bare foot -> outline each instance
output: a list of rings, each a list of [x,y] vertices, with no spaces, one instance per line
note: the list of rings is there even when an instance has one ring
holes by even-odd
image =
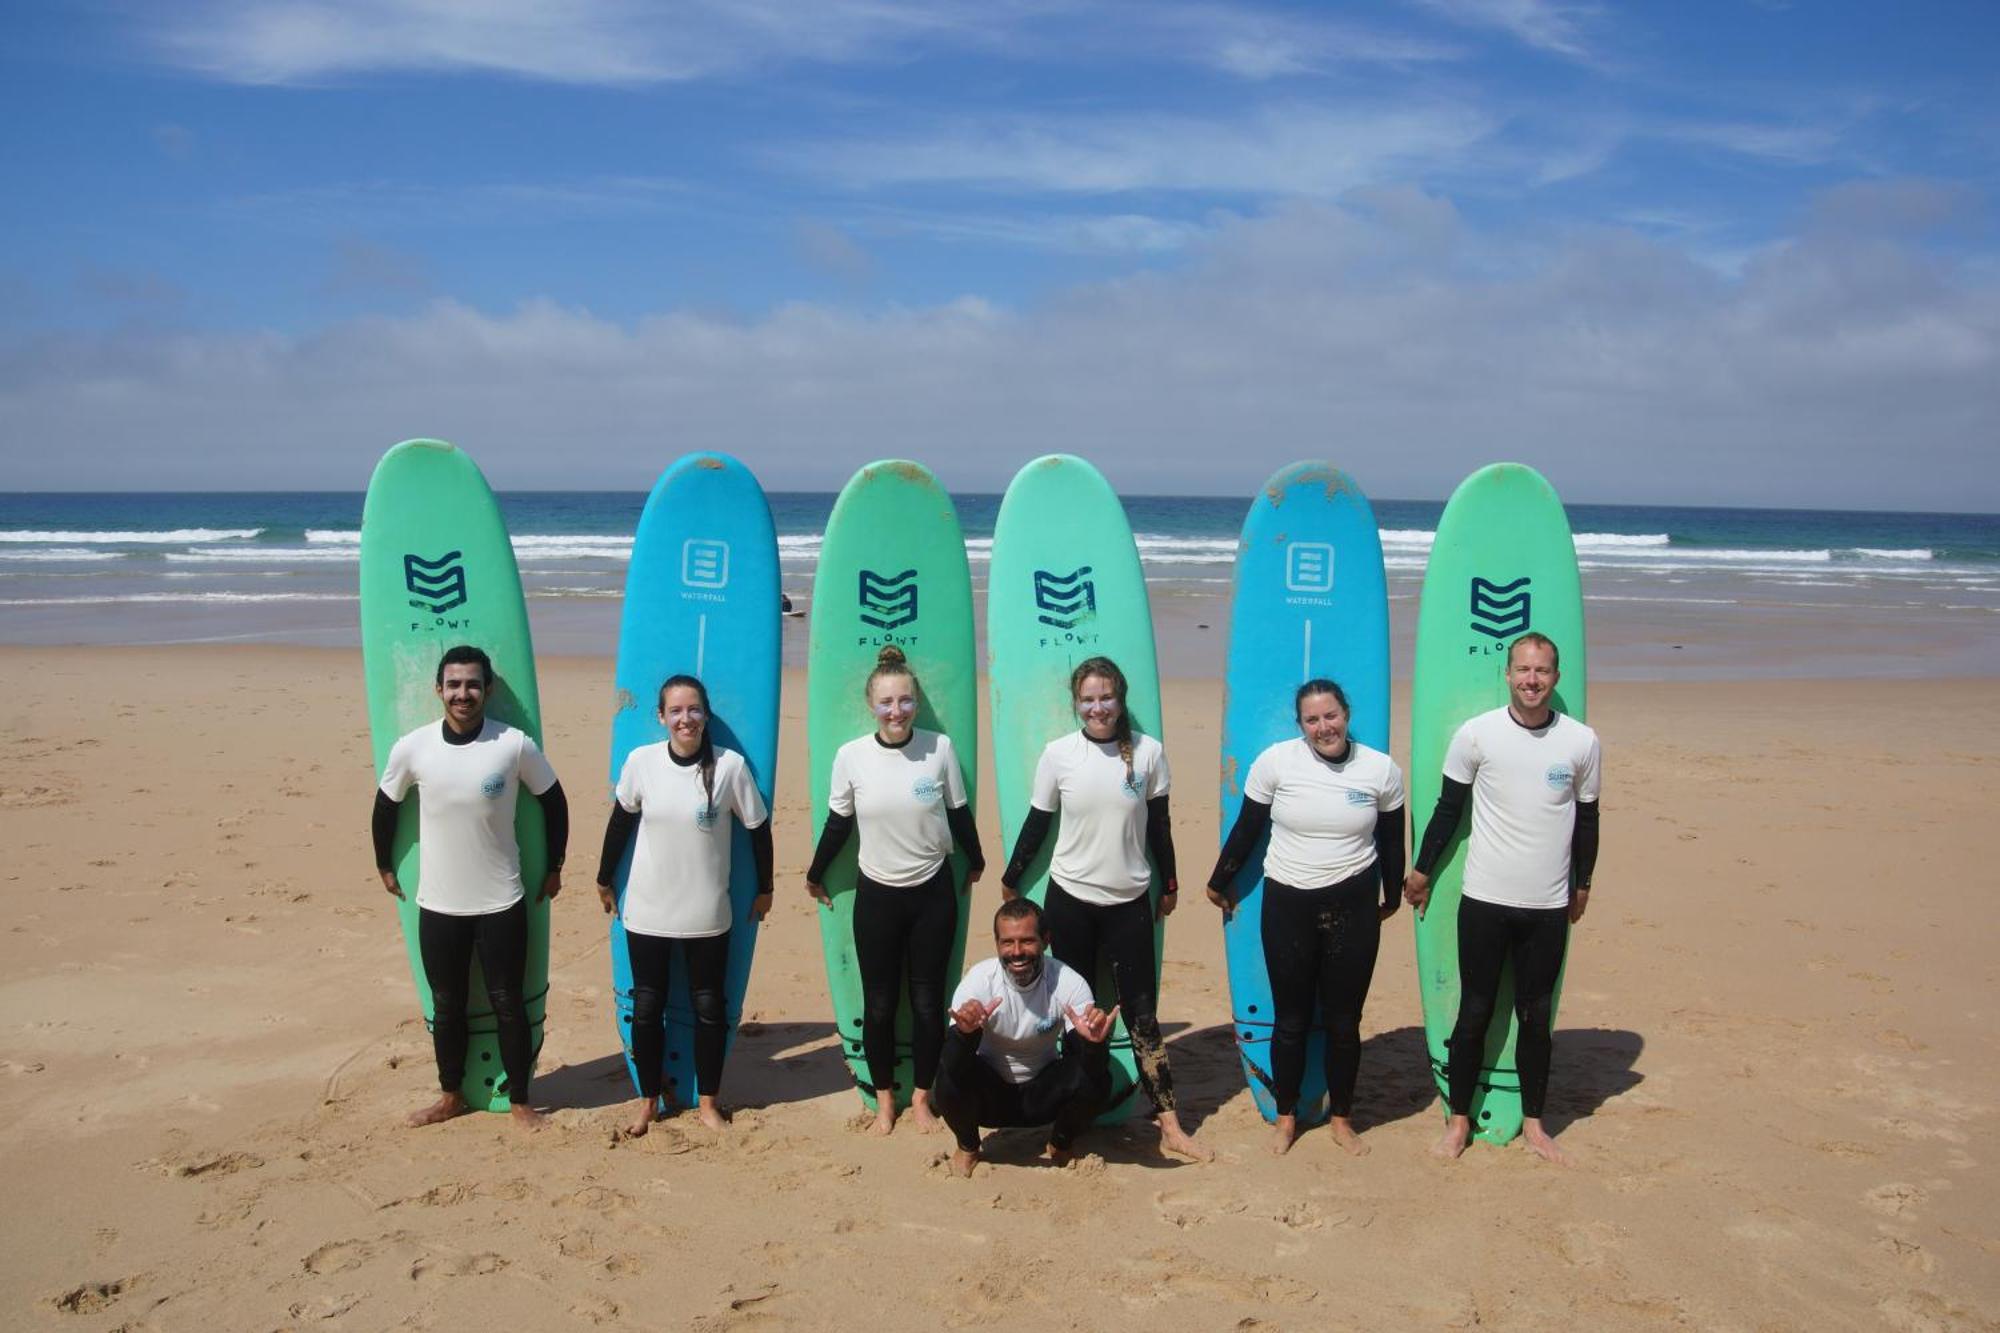
[[[1198,1142],[1182,1128],[1175,1113],[1171,1111],[1163,1111],[1155,1118],[1160,1131],[1160,1149],[1163,1154],[1177,1156],[1198,1163],[1205,1163],[1214,1160],[1213,1150]]]
[[[1298,1128],[1296,1115],[1279,1115],[1275,1121],[1275,1134],[1270,1150],[1274,1156],[1282,1156],[1287,1153],[1297,1138]]]
[[[726,1120],[719,1110],[715,1097],[711,1095],[701,1095],[698,1100],[696,1115],[700,1123],[712,1130],[721,1131],[726,1128]]]
[[[878,1097],[878,1107],[875,1119],[868,1127],[866,1132],[871,1136],[886,1137],[893,1133],[897,1117],[897,1113],[892,1096],[882,1095]]]
[[[436,1102],[420,1110],[410,1113],[406,1118],[406,1123],[413,1128],[437,1124],[467,1113],[470,1108],[461,1094],[454,1092],[442,1093]]]
[[[642,1097],[633,1103],[632,1116],[624,1131],[627,1137],[635,1138],[644,1136],[649,1130],[651,1124],[658,1116],[657,1099]]]
[[[1527,1149],[1544,1160],[1559,1166],[1567,1166],[1571,1164],[1569,1157],[1554,1141],[1537,1119],[1526,1119],[1523,1125],[1522,1138]]]
[[[530,1130],[539,1130],[546,1122],[546,1115],[528,1103],[512,1103],[509,1109],[510,1119],[519,1127]]]
[[[1331,1118],[1329,1124],[1329,1132],[1335,1144],[1349,1155],[1357,1157],[1368,1155],[1370,1148],[1361,1141],[1349,1118],[1336,1116]]]
[[[1431,1149],[1432,1155],[1444,1160],[1455,1160],[1463,1154],[1469,1143],[1472,1131],[1469,1116],[1452,1115],[1445,1133]]]
[[[1043,1154],[1044,1160],[1054,1167],[1061,1168],[1069,1166],[1075,1159],[1075,1153],[1073,1148],[1063,1147],[1051,1143],[1046,1146]]]
[[[978,1152],[961,1149],[952,1150],[947,1160],[948,1169],[954,1177],[970,1179],[974,1169],[980,1160]]]
[[[926,1134],[936,1133],[944,1128],[944,1121],[930,1108],[928,1091],[920,1089],[913,1093],[910,1114],[919,1132]]]

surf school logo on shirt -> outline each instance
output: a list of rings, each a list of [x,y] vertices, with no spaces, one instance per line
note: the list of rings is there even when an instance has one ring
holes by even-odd
[[[714,808],[709,805],[704,805],[696,810],[694,814],[694,822],[697,829],[703,832],[708,832],[714,827],[716,820],[716,814]]]
[[[1139,797],[1146,784],[1147,774],[1143,771],[1135,769],[1121,784],[1121,789],[1126,796],[1135,799]]]
[[[1498,583],[1474,576],[1470,584],[1470,630],[1495,642],[1488,645],[1473,644],[1468,648],[1471,653],[1503,651],[1501,642],[1527,632],[1531,619],[1530,577],[1525,576],[1506,583]]]
[[[484,779],[481,785],[481,792],[487,799],[498,799],[504,792],[506,785],[506,777],[505,773],[495,772]]]
[[[1344,798],[1350,806],[1358,807],[1369,806],[1375,804],[1375,799],[1373,795],[1363,790],[1355,789],[1347,789],[1344,794]]]
[[[927,804],[940,800],[943,793],[943,786],[937,779],[927,776],[921,776],[914,780],[912,786],[913,796],[920,802]]]
[[[1573,771],[1569,765],[1557,764],[1549,767],[1545,774],[1545,781],[1552,790],[1562,790],[1569,787],[1573,780]]]
[[[440,615],[463,605],[467,599],[467,585],[462,550],[454,550],[434,559],[427,559],[414,553],[406,553],[404,559],[406,591],[411,594],[410,607]]]

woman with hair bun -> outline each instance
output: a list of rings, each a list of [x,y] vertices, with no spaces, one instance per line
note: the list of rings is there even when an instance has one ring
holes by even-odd
[[[1117,664],[1102,656],[1085,660],[1073,670],[1069,686],[1080,729],[1049,742],[1037,762],[1027,814],[1003,878],[1003,891],[1011,898],[1044,843],[1057,812],[1062,814],[1043,907],[1052,955],[1095,985],[1100,959],[1108,961],[1133,1048],[1138,1082],[1150,1101],[1162,1149],[1201,1162],[1214,1156],[1182,1127],[1176,1111],[1171,1074],[1156,1013],[1158,969],[1154,909],[1149,890],[1156,871],[1162,883],[1158,912],[1163,918],[1175,909],[1178,887],[1168,808],[1169,775],[1164,750],[1157,738],[1135,733],[1126,707],[1127,681]]]
[[[633,987],[631,1051],[641,1094],[626,1133],[642,1136],[659,1112],[665,1042],[664,1012],[673,942],[681,944],[695,1019],[694,1058],[699,1120],[715,1130],[725,1126],[716,1102],[728,1035],[726,978],[732,917],[730,898],[732,816],[750,831],[759,888],[749,918],[761,921],[771,905],[773,847],[768,813],[743,755],[715,747],[708,730],[710,707],[706,688],[694,675],[675,675],[663,682],[656,707],[669,739],[632,749],[622,767],[604,838],[596,886],[606,914],[620,910],[612,879],[636,828],[637,842],[621,908]]]
[[[1227,914],[1234,910],[1229,890],[1268,827],[1271,837],[1263,862],[1261,933],[1274,1010],[1270,1060],[1276,1117],[1275,1154],[1287,1152],[1298,1134],[1297,1110],[1316,1004],[1326,1025],[1325,1070],[1333,1142],[1352,1155],[1367,1153],[1350,1120],[1359,1066],[1361,1014],[1379,949],[1380,923],[1396,911],[1405,864],[1403,774],[1390,757],[1351,738],[1347,697],[1336,682],[1318,677],[1303,684],[1295,694],[1295,716],[1301,735],[1269,746],[1254,761],[1244,782],[1242,807],[1208,882],[1207,897]]]
[[[948,735],[915,727],[921,689],[900,648],[883,647],[863,689],[877,728],[839,747],[831,767],[828,813],[806,878],[808,891],[824,906],[832,902],[822,880],[850,834],[859,834],[853,929],[864,998],[862,1044],[878,1112],[869,1133],[887,1136],[896,1126],[896,1023],[900,981],[907,972],[914,1079],[910,1112],[924,1133],[943,1126],[929,1103],[944,1038],[948,992],[946,974],[957,925],[960,898],[983,873],[984,861],[958,756]],[[948,858],[955,842],[968,858],[965,885],[955,887]]]

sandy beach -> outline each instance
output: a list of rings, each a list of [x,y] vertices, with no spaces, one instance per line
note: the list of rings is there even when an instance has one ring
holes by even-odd
[[[1185,1114],[1219,1154],[1208,1166],[1163,1161],[1139,1128],[1093,1134],[1074,1169],[1041,1167],[1033,1133],[1001,1135],[971,1182],[946,1177],[943,1140],[903,1129],[885,1143],[856,1132],[859,1104],[833,1046],[813,909],[800,884],[808,855],[803,678],[788,678],[777,816],[779,885],[722,1095],[735,1121],[719,1136],[677,1119],[636,1142],[616,1137],[629,1091],[613,1030],[604,919],[590,890],[603,808],[610,666],[597,658],[543,659],[548,747],[578,813],[566,893],[556,906],[547,1040],[535,1087],[551,1123],[531,1136],[490,1115],[414,1132],[400,1118],[434,1090],[429,1044],[365,837],[370,768],[356,652],[303,647],[2,648],[7,929],[1,939],[0,1161],[14,1198],[0,1278],[6,1325],[42,1329],[521,1327],[1519,1328],[1603,1327],[1980,1329],[2000,1326],[2000,1189],[1983,1139],[2000,1104],[2000,929],[1991,902],[2000,855],[2000,706],[1992,680],[1611,682],[1594,688],[1591,719],[1606,739],[1605,835],[1595,903],[1574,938],[1556,1045],[1551,1120],[1577,1164],[1566,1172],[1484,1144],[1450,1166],[1426,1155],[1441,1117],[1423,1062],[1407,913],[1390,921],[1366,1019],[1359,1121],[1371,1155],[1349,1160],[1315,1132],[1274,1160],[1233,1054],[1217,914],[1193,893],[1169,926],[1162,1005]],[[1167,728],[1184,881],[1202,878],[1213,851],[1219,683],[1170,680]],[[989,848],[1001,842],[988,781],[979,812]],[[999,891],[974,889],[975,942]],[[1398,697],[1397,758],[1406,758],[1407,699]]]

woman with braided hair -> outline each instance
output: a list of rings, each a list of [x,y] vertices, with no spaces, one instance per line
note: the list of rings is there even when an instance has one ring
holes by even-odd
[[[1096,979],[1100,958],[1108,961],[1133,1047],[1139,1082],[1151,1102],[1163,1150],[1195,1160],[1208,1160],[1213,1154],[1182,1128],[1176,1111],[1170,1070],[1156,1014],[1157,974],[1151,882],[1156,870],[1162,882],[1158,911],[1162,918],[1174,911],[1178,887],[1168,808],[1169,775],[1163,747],[1155,737],[1135,733],[1126,707],[1127,682],[1121,670],[1107,657],[1090,657],[1073,670],[1069,690],[1081,727],[1047,744],[1037,764],[1027,813],[1003,879],[1003,891],[1011,898],[1043,844],[1058,811],[1063,815],[1051,861],[1044,910],[1051,954],[1087,979]]]
[[[605,834],[596,884],[606,914],[619,910],[612,879],[636,828],[637,840],[622,906],[633,988],[631,1051],[641,1092],[627,1133],[642,1136],[659,1112],[665,1039],[664,1014],[673,942],[681,945],[695,1020],[694,1059],[700,1121],[717,1130],[725,1125],[716,1103],[727,1041],[726,980],[732,913],[730,899],[732,816],[750,831],[759,888],[749,918],[761,921],[770,908],[774,856],[768,813],[743,755],[715,747],[708,731],[709,701],[704,685],[692,675],[673,675],[661,686],[657,712],[669,739],[631,750],[621,771]]]

